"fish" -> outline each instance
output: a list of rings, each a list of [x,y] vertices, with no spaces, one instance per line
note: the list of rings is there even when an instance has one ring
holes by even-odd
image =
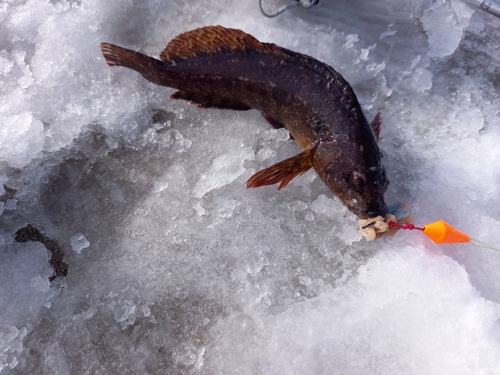
[[[101,43],[101,51],[108,66],[121,66],[135,70],[152,83],[177,89],[169,98],[185,100],[199,108],[238,110],[242,111],[256,109],[275,128],[285,128],[301,149],[298,154],[255,173],[247,182],[247,189],[279,184],[278,190],[285,188],[294,178],[313,168],[321,179],[352,213],[363,219],[386,215],[388,210],[384,198],[389,182],[381,161],[382,157],[378,144],[381,119],[379,113],[369,125],[351,85],[333,68],[315,58],[269,43],[261,42],[251,35],[241,30],[215,26],[207,26],[183,33],[171,40],[161,54],[159,60],[141,53],[108,43]]]

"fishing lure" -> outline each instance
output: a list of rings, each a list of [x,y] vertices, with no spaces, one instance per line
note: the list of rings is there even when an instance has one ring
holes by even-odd
[[[392,215],[388,215],[385,219],[380,216],[376,218],[367,220],[360,220],[360,225],[361,229],[359,231],[368,241],[373,240],[381,236],[393,236],[399,229],[406,230],[416,230],[420,231],[436,244],[448,244],[469,243],[474,246],[482,248],[486,248],[500,252],[500,250],[478,240],[472,238],[468,235],[458,230],[443,220],[441,220],[418,227],[408,222],[414,219],[410,216],[396,221],[396,216]]]
[[[391,227],[406,230],[420,230],[430,239],[437,244],[445,244],[468,243],[474,246],[482,248],[486,248],[500,252],[500,250],[478,240],[472,238],[468,235],[459,231],[443,220],[439,220],[439,221],[428,224],[421,227],[417,227],[412,224],[399,224],[395,222],[390,222],[387,224]]]

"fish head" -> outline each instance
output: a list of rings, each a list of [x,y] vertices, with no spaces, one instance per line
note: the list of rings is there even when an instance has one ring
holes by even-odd
[[[319,143],[314,156],[314,167],[318,174],[331,191],[335,193],[347,208],[361,219],[373,218],[380,215],[384,217],[387,213],[387,206],[383,197],[389,184],[385,170],[381,163],[381,154],[377,145],[370,147],[353,146],[352,142],[348,142],[336,139],[328,139]]]

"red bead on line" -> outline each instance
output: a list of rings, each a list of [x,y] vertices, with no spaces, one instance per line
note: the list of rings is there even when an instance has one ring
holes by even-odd
[[[399,224],[395,222],[388,222],[389,227],[393,227],[405,230],[419,230],[423,231],[423,228],[417,227],[415,225],[411,224]]]

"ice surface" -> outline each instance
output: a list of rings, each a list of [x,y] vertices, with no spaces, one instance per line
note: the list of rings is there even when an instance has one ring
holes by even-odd
[[[22,343],[27,334],[28,327],[34,322],[41,309],[49,303],[56,291],[50,288],[48,277],[52,273],[48,263],[47,251],[44,246],[38,243],[16,244],[3,244],[0,256],[0,302],[1,310],[0,333],[0,371],[5,368],[12,368],[16,366],[19,356],[23,349]]]
[[[214,23],[243,29],[260,39],[314,56],[336,68],[352,85],[370,121],[380,110],[383,118],[381,148],[391,184],[385,199],[390,204],[398,201],[411,204],[416,225],[444,219],[473,237],[500,248],[500,156],[498,72],[500,20],[456,0],[321,1],[309,10],[297,8],[275,19],[263,18],[255,1],[185,1],[7,0],[0,5],[0,374],[21,374],[496,374],[500,366],[500,253],[467,245],[437,246],[415,231],[367,244],[357,232],[356,217],[338,201],[312,170],[295,180],[282,192],[272,187],[245,190],[245,181],[254,173],[298,152],[298,148],[284,129],[273,130],[257,112],[198,110],[185,102],[168,100],[173,90],[154,86],[132,71],[105,65],[98,44],[104,40],[156,56],[176,34]],[[15,232],[29,223],[64,249],[69,275],[49,281],[56,266],[45,246],[38,242],[16,243]],[[286,0],[268,0],[266,9],[285,4]]]
[[[367,374],[436,374],[493,373],[500,360],[493,354],[499,350],[498,335],[490,331],[496,325],[497,315],[495,303],[482,299],[471,285],[466,272],[459,264],[447,257],[428,254],[419,246],[378,254],[359,269],[358,277],[331,292],[295,305],[282,314],[255,318],[244,314],[231,316],[213,328],[216,334],[214,342],[207,346],[204,363],[210,373],[247,373],[248,367],[253,367],[255,373],[276,374]]]

